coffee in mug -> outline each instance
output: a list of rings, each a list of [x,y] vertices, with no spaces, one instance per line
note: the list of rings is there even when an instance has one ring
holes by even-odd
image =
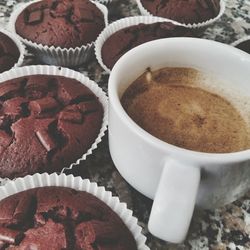
[[[249,125],[247,120],[242,112],[242,99],[232,98],[233,95],[227,94],[218,87],[222,84],[219,80],[194,69],[190,68],[164,68],[153,72],[148,70],[131,84],[122,96],[121,102],[128,115],[142,128],[154,136],[166,142],[182,148],[196,151],[212,153],[226,153],[240,151],[250,148],[249,131]]]

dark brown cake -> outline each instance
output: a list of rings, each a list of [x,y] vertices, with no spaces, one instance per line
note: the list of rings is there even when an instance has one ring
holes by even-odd
[[[95,140],[100,130],[103,117],[103,109],[96,96],[86,87],[76,80],[58,76],[34,75],[10,80],[0,84],[0,177],[6,177],[11,178],[39,172],[53,172],[58,171],[74,162],[86,152]]]
[[[149,11],[152,15],[168,18],[177,21],[181,23],[189,24],[200,23],[208,20],[215,17],[219,14],[220,8],[220,0],[141,0],[143,7]]]
[[[0,249],[12,249],[25,250],[29,249],[44,250],[52,249],[55,250],[98,250],[137,250],[136,243],[131,233],[116,213],[104,203],[89,193],[68,188],[60,187],[44,187],[29,190],[8,197],[0,201]]]
[[[82,46],[95,41],[98,35],[105,26],[103,13],[92,3],[88,0],[45,0],[29,5],[18,17],[15,24],[17,33],[22,37],[39,44],[64,48],[73,48]]]
[[[11,39],[6,35],[4,33],[0,32],[0,73],[1,73],[12,68],[18,61],[20,54],[19,50],[17,46],[12,39]]]
[[[235,46],[238,48],[250,54],[250,39],[242,42]]]
[[[141,24],[130,26],[126,28],[120,30],[111,35],[103,44],[101,53],[103,62],[109,69],[112,69],[114,65],[120,57],[133,48],[142,44],[146,42],[162,38],[172,37],[189,36],[193,36],[191,29],[186,28],[182,26],[177,26],[172,23],[168,22],[157,22],[159,23],[147,24]]]

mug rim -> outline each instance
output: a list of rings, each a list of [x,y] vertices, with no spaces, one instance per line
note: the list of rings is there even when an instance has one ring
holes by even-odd
[[[168,46],[168,44],[175,43],[175,45],[181,44],[183,47],[183,43],[193,43],[195,42],[207,49],[208,45],[218,49],[231,51],[240,58],[250,59],[250,55],[247,53],[239,49],[229,45],[214,41],[200,38],[174,37],[176,38],[165,38],[152,41],[145,43],[134,48],[129,51],[120,58],[116,63],[111,71],[108,83],[108,89],[110,106],[114,109],[117,115],[131,130],[144,140],[158,148],[162,150],[167,150],[176,155],[180,153],[182,157],[186,159],[195,159],[199,161],[202,160],[211,163],[223,163],[244,161],[250,159],[250,149],[243,150],[235,152],[225,153],[213,153],[201,152],[183,148],[174,145],[166,142],[152,135],[137,124],[129,116],[124,109],[121,104],[116,88],[118,85],[117,80],[116,82],[117,75],[124,62],[129,61],[138,53],[142,52],[144,50],[150,51],[150,47],[154,46],[156,47],[161,45]]]

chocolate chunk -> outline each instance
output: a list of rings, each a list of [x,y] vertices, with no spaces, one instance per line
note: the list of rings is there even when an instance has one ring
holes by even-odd
[[[12,119],[16,119],[16,118],[21,116],[23,113],[23,108],[22,104],[24,104],[28,102],[29,101],[25,98],[21,97],[16,97],[11,99],[10,99],[5,102],[4,102],[3,106],[5,114],[10,116]]]
[[[73,4],[68,1],[62,0],[64,1],[58,2],[54,2],[54,4],[52,6],[53,9],[50,11],[52,12],[50,12],[53,17],[64,17],[69,16],[69,15],[71,11],[73,6],[71,5]]]
[[[18,202],[17,200],[7,199],[9,200],[3,203],[0,202],[0,226],[7,226],[13,224],[13,215]]]
[[[43,11],[41,10],[36,10],[34,11],[29,13],[27,23],[32,25],[40,23],[43,21]]]
[[[0,130],[0,146],[4,147],[5,148],[6,148],[11,144],[13,137],[8,134],[4,131]]]
[[[115,240],[119,237],[120,233],[119,229],[114,230],[114,226],[112,223],[108,222],[98,221],[93,220],[90,222],[84,222],[79,224],[76,228],[76,233],[78,237],[76,238],[81,239],[85,242],[88,241],[86,242],[92,243],[98,241],[98,242]]]
[[[79,112],[79,109],[77,104],[72,104],[74,105],[69,105],[64,108],[64,111],[75,112]]]
[[[82,7],[74,9],[74,11],[71,17],[71,21],[74,22],[80,22],[82,20],[90,22],[93,22],[94,21],[92,12],[89,12],[88,9],[84,8],[80,8]]]
[[[26,91],[26,95],[29,100],[40,99],[44,97],[44,92],[38,89],[29,89]]]
[[[0,118],[0,129],[4,129],[10,125],[11,120],[9,116],[5,115],[1,115]]]
[[[42,214],[37,213],[36,215],[35,213],[35,221],[37,226],[45,225],[46,224],[46,220]]]
[[[13,215],[13,219],[17,221],[17,223],[21,223],[19,222],[22,221],[29,215],[31,210],[35,208],[33,207],[32,206],[32,196],[28,195],[24,195],[19,201],[16,208],[14,213]]]
[[[3,227],[0,227],[0,241],[5,242],[11,244],[18,244],[23,237],[23,233],[19,231],[18,231]]]
[[[34,115],[39,115],[46,112],[54,110],[58,108],[58,104],[56,100],[54,98],[50,97],[44,97],[44,98],[32,101],[29,103],[29,107]]]
[[[57,223],[50,219],[45,223],[47,224],[40,226],[36,228],[31,228],[25,232],[25,237],[16,249],[29,250],[60,250],[71,249],[67,247],[67,240],[64,226],[60,223]]]
[[[53,139],[49,134],[48,131],[44,130],[40,130],[36,132],[37,137],[46,150],[49,152],[54,149],[56,148],[56,144]]]
[[[87,102],[82,102],[77,105],[79,109],[82,113],[88,113],[97,111],[99,108],[99,107],[96,102],[97,101],[89,101]]]
[[[88,98],[90,97],[88,96],[93,96],[93,92],[92,94],[89,89],[85,88],[82,88],[80,92],[79,89],[75,87],[73,87],[67,84],[63,84],[65,85],[60,85],[58,89],[58,97],[63,104],[66,105],[72,103],[73,101],[77,101],[77,99],[83,98],[81,99]]]
[[[78,124],[82,123],[82,118],[83,120],[82,114],[80,112],[76,112],[62,111],[61,113],[60,111],[59,118],[61,120],[67,121],[73,123],[78,123]]]

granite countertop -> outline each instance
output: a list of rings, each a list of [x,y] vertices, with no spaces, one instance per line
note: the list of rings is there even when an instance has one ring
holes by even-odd
[[[250,250],[250,192],[240,199],[222,208],[210,211],[205,211],[195,210],[192,223],[186,241],[182,244],[177,245],[166,243],[152,236],[147,229],[147,223],[152,203],[152,201],[139,193],[129,186],[121,177],[112,162],[109,152],[107,134],[94,153],[72,171],[70,173],[84,177],[96,182],[120,197],[121,201],[126,202],[129,208],[133,209],[134,215],[138,217],[139,223],[143,228],[144,233],[148,238],[147,243],[150,248],[156,250],[162,250],[166,249],[175,250],[187,249],[200,250],[206,250],[210,249],[215,250]],[[222,18],[204,32],[203,37],[229,44],[242,37],[250,34],[250,0],[227,0],[227,5],[225,13]],[[125,16],[139,15],[139,12],[135,3],[131,0],[114,0],[108,5],[109,11],[109,20],[113,21]],[[89,63],[77,69],[94,80],[106,91],[107,89],[108,75],[101,69],[94,57]],[[5,26],[12,9],[17,3],[28,1],[0,0],[0,27]],[[26,60],[26,64],[34,63],[32,56]]]

